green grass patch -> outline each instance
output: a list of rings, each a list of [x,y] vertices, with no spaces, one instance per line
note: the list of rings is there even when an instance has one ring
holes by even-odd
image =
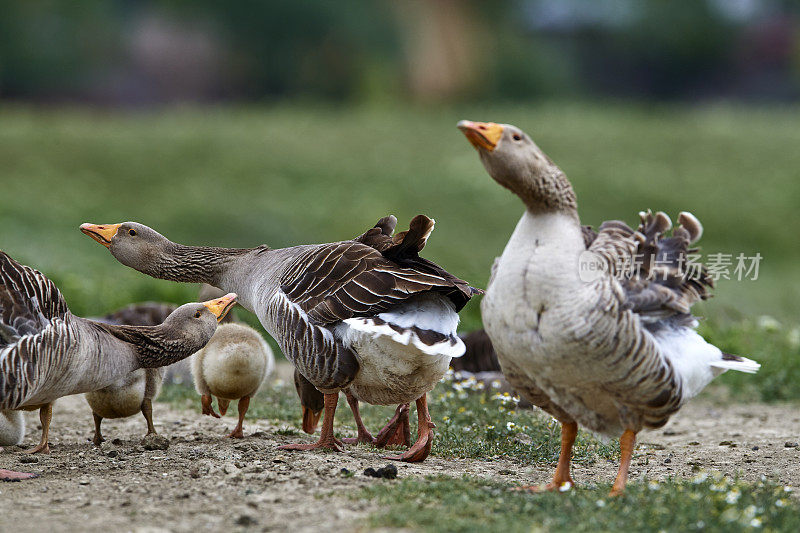
[[[701,474],[692,481],[632,482],[622,496],[613,499],[607,496],[610,486],[602,485],[559,493],[532,494],[513,491],[509,485],[466,476],[461,478],[434,476],[423,479],[407,478],[394,483],[376,483],[354,494],[353,498],[370,500],[380,507],[367,519],[370,527],[401,528],[434,533],[480,531],[528,532],[547,531],[726,531],[800,531],[800,505],[783,486],[764,482],[750,484],[725,478],[718,474]]]
[[[766,402],[796,400],[800,398],[800,326],[787,327],[771,317],[764,316],[756,318],[729,323],[722,321],[714,321],[710,324],[702,324],[700,330],[706,339],[726,352],[745,356],[760,362],[762,367],[755,375],[731,371],[727,372],[716,380],[715,384],[726,386],[733,397],[738,401],[758,400]]]
[[[522,464],[556,463],[560,446],[560,425],[539,411],[517,408],[515,398],[494,392],[490,384],[487,391],[472,379],[458,380],[450,374],[429,394],[429,409],[436,427],[432,454],[441,457],[473,458],[485,460],[497,457],[511,458]],[[278,383],[264,388],[250,403],[248,418],[265,419],[280,427],[284,433],[302,435],[300,405],[292,384]],[[587,432],[581,431],[576,442],[572,459],[577,463],[588,464],[598,459],[616,459],[618,452],[618,443],[603,444]],[[169,403],[180,408],[200,409],[199,397],[194,390],[182,385],[167,385],[157,401]],[[393,408],[361,404],[361,413],[367,428],[375,435],[393,413]],[[339,436],[356,436],[355,423],[345,399],[341,395],[336,415],[336,430]],[[416,412],[411,406],[412,438],[416,438]],[[227,413],[229,417],[236,417],[234,408]],[[309,440],[316,437],[304,436]]]

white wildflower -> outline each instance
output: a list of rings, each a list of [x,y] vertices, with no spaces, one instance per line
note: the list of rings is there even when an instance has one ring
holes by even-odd
[[[656,480],[651,480],[648,482],[648,486],[649,490],[657,490],[661,487],[660,486],[659,482]]]
[[[602,508],[606,506],[606,502],[603,500],[601,499],[596,501],[596,505],[598,508]]]
[[[508,431],[511,431],[515,429],[516,428],[516,424],[513,422],[507,422],[506,427]]]
[[[753,518],[750,522],[749,524],[750,526],[755,528],[759,528],[762,526],[762,522],[761,519],[757,518]]]
[[[697,484],[699,484],[705,482],[708,478],[708,473],[704,471],[703,471],[699,473],[692,479],[692,483]]]
[[[741,494],[739,491],[735,489],[727,493],[726,498],[725,498],[727,503],[732,505],[733,504],[737,503],[741,496]]]
[[[493,380],[491,383],[492,388],[497,389],[501,387],[501,382],[498,380]],[[797,331],[800,333],[800,330]]]
[[[563,483],[562,483],[559,489],[560,492],[564,492],[568,491],[572,487],[572,483],[568,481],[567,481]]]
[[[757,324],[759,328],[763,330],[772,332],[780,330],[781,324],[773,316],[763,315],[759,317]]]

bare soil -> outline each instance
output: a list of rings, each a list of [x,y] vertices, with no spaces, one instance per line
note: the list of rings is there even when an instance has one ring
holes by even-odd
[[[324,452],[288,452],[275,449],[280,444],[312,439],[308,436],[281,436],[278,428],[264,421],[246,422],[244,440],[222,438],[233,426],[235,418],[212,419],[196,411],[177,410],[158,402],[154,407],[157,432],[169,438],[168,450],[145,450],[140,443],[145,427],[142,417],[104,421],[104,434],[108,440],[99,449],[90,443],[93,427],[91,413],[82,396],[63,398],[56,403],[51,430],[51,455],[36,455],[32,464],[20,450],[33,446],[39,437],[37,413],[27,413],[28,433],[23,447],[10,447],[0,454],[0,468],[40,473],[40,478],[18,483],[0,483],[0,531],[190,531],[194,530],[327,531],[364,529],[359,520],[377,510],[368,502],[351,497],[362,486],[393,481],[366,477],[363,469],[388,464],[377,449],[350,446],[343,454]],[[800,486],[800,423],[800,411],[796,405],[724,404],[700,400],[687,406],[664,429],[641,433],[631,473],[631,479],[690,478],[698,468],[717,470],[753,481],[764,475],[781,483]],[[445,459],[433,456],[421,464],[396,463],[400,478],[433,474],[472,475],[523,484],[547,482],[554,465],[522,466],[510,460]],[[617,463],[601,461],[589,466],[575,465],[573,476],[579,485],[613,480]],[[342,468],[355,475],[344,475]]]

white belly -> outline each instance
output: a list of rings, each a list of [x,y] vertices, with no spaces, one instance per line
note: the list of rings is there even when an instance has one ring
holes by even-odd
[[[428,295],[411,300],[397,308],[373,318],[348,319],[336,327],[335,334],[349,348],[354,351],[360,365],[359,371],[349,389],[357,399],[371,404],[388,405],[412,402],[427,393],[441,380],[448,368],[451,358],[463,355],[465,349],[463,343],[456,335],[458,316],[449,300],[437,295]]]

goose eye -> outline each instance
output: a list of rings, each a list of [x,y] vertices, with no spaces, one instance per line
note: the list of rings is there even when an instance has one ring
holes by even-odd
[[[136,236],[137,234],[137,232],[133,229],[129,229],[128,233],[129,233],[130,236]]]
[[[518,134],[514,134],[513,137],[514,140],[516,141],[520,141],[522,137]]]
[[[201,310],[199,310],[195,313],[194,317],[196,318],[200,318],[201,316]]]

